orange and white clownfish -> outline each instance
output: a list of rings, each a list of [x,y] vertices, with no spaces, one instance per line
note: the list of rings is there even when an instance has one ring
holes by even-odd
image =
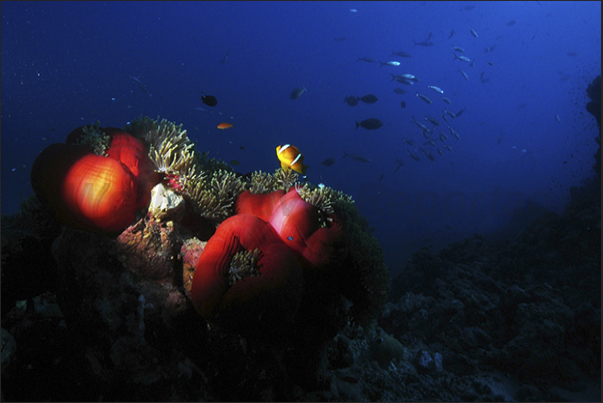
[[[306,179],[306,171],[308,166],[304,165],[303,162],[304,157],[297,147],[293,146],[289,144],[280,145],[276,148],[277,156],[281,163],[281,167],[285,172],[291,169],[301,174]]]

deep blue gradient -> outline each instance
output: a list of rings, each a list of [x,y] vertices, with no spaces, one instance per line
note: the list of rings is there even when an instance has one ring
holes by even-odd
[[[228,161],[239,160],[238,172],[258,170],[272,172],[279,166],[274,147],[289,142],[304,152],[309,182],[322,183],[353,195],[361,213],[369,219],[393,272],[400,269],[412,252],[427,243],[438,247],[476,232],[487,232],[506,224],[514,209],[530,199],[558,212],[568,199],[569,187],[591,175],[597,128],[594,118],[585,112],[586,86],[601,70],[601,2],[135,2],[1,2],[1,46],[2,214],[15,213],[22,199],[33,193],[28,179],[35,156],[51,143],[62,142],[73,128],[100,121],[102,126],[121,127],[142,114],[183,124],[199,150]],[[424,119],[428,114],[438,119],[452,151],[445,150],[437,133],[432,135],[443,156],[426,141],[410,115],[431,127]],[[375,94],[379,102],[352,107],[343,102],[345,96]],[[441,116],[444,108],[455,113],[466,107],[463,115],[449,122],[461,138],[453,138]],[[355,121],[378,117],[385,125],[377,130],[355,129]],[[420,79],[414,86],[391,82],[391,74],[413,73]],[[453,59],[452,45],[463,47],[474,65]],[[356,61],[358,57],[400,61],[399,67]],[[202,104],[200,90],[219,98],[215,109]],[[408,146],[402,139],[412,139],[435,156],[433,163],[415,146]],[[369,164],[342,157],[344,150],[373,160]],[[447,105],[428,85],[440,86],[453,104]],[[293,88],[305,86],[308,91],[297,100],[288,99]],[[413,41],[424,41],[431,32],[432,47],[413,46]],[[399,49],[413,54],[409,59],[389,55]],[[223,131],[215,128],[220,122],[234,122],[234,127]],[[319,163],[331,156],[337,160],[330,168]],[[435,101],[430,105],[414,95],[419,92]],[[141,79],[150,95],[144,92],[130,77]],[[418,162],[408,157],[407,149],[422,157]],[[394,174],[396,157],[406,163]],[[405,95],[394,94],[396,86],[408,91]],[[458,68],[469,74],[466,82]],[[227,62],[220,62],[230,48]]]

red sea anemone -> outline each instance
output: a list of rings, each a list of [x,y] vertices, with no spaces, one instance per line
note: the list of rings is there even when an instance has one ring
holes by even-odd
[[[267,194],[242,193],[237,202],[237,214],[221,223],[209,241],[197,264],[191,290],[191,299],[198,312],[206,319],[235,317],[249,319],[265,318],[269,316],[275,320],[291,320],[299,305],[303,284],[303,268],[324,266],[329,260],[333,243],[341,234],[341,227],[335,222],[330,228],[320,227],[318,208],[303,200],[293,187],[288,193],[278,191]],[[236,268],[232,267],[233,256],[243,250],[250,252],[259,249],[260,257],[258,261],[259,276],[244,276],[233,284],[229,285],[229,277]]]
[[[69,144],[53,144],[43,151],[33,164],[31,176],[32,186],[38,197],[51,208],[62,222],[68,225],[87,230],[99,230],[109,232],[120,232],[133,222],[137,210],[146,206],[150,198],[150,190],[158,181],[158,175],[154,172],[152,163],[146,153],[146,147],[141,141],[118,129],[109,129],[111,141],[105,156],[94,154],[90,146],[75,144],[86,134],[81,128],[73,131],[68,137]]]
[[[240,214],[229,218],[219,225],[215,234],[211,237],[199,259],[192,284],[191,299],[197,311],[204,317],[208,319],[237,316],[257,321],[278,321],[292,317],[300,302],[303,283],[303,275],[298,255],[294,251],[287,247],[270,224],[251,214]],[[260,256],[257,264],[259,272],[258,276],[244,277],[229,286],[229,278],[233,256],[244,249],[248,251],[259,250]]]

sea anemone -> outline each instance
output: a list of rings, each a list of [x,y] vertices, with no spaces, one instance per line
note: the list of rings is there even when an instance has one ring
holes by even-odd
[[[191,291],[191,299],[196,310],[207,319],[220,319],[238,323],[245,322],[256,325],[267,324],[279,324],[291,320],[299,305],[303,286],[303,273],[296,253],[285,245],[272,226],[258,217],[248,214],[240,214],[229,218],[221,223],[207,244],[197,263]],[[252,252],[257,258],[257,269],[260,275],[252,276],[244,276],[238,281],[230,282],[233,257],[241,251],[256,251],[260,252]]]
[[[149,156],[154,163],[158,172],[171,175],[183,175],[190,169],[193,164],[194,158],[194,145],[187,136],[187,131],[182,129],[182,125],[178,125],[163,119],[157,123],[146,133],[145,138],[146,143],[149,144]]]
[[[263,194],[271,192],[275,189],[276,183],[274,175],[260,171],[256,171],[251,173],[250,178],[250,182],[249,189],[250,193],[255,194]]]
[[[91,229],[97,228],[108,232],[115,232],[123,230],[134,220],[137,203],[137,182],[121,163],[114,159],[93,154],[88,154],[77,161],[69,170],[62,181],[61,190],[62,200],[71,213],[74,220],[79,223],[80,228]]]
[[[188,176],[184,176],[184,193],[195,203],[195,209],[201,216],[212,219],[223,220],[234,214],[235,202],[240,193],[244,190],[244,184],[236,174],[222,170],[214,171],[210,178],[207,174],[192,174]]]

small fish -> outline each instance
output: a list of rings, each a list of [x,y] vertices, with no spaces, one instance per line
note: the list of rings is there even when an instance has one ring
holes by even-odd
[[[441,115],[444,121],[448,122],[448,118],[446,116],[445,112],[443,111]]]
[[[146,94],[150,97],[153,95],[148,91],[146,86],[141,80],[136,77],[132,76],[130,76],[130,79],[135,83],[136,83],[139,88],[140,89]]]
[[[466,81],[469,81],[469,77],[468,77],[467,73],[466,73],[462,70],[459,68],[458,67],[458,71],[462,74]]]
[[[452,149],[449,145],[445,144],[443,144],[443,147],[447,149],[448,151],[452,151]]]
[[[415,144],[415,142],[411,139],[404,139],[404,142],[411,146],[414,146]]]
[[[414,153],[412,152],[408,149],[407,148],[407,152],[410,157],[414,160],[416,161],[420,161],[420,157]]]
[[[337,161],[333,158],[328,158],[321,162],[321,165],[327,166],[328,167],[333,165]]]
[[[426,119],[427,120],[431,123],[436,126],[440,126],[440,122],[436,119],[430,116],[427,116]]]
[[[461,47],[452,46],[452,49],[457,52],[462,53],[466,52],[465,51],[465,49]]]
[[[211,107],[213,107],[217,105],[217,101],[218,102],[216,97],[211,95],[205,95],[201,97],[202,102],[207,105]]]
[[[439,131],[439,137],[442,142],[444,142],[448,137],[441,131]]]
[[[368,130],[372,130],[377,129],[383,126],[383,123],[378,119],[374,118],[370,118],[360,122],[357,121],[355,122],[356,126],[356,130],[358,127],[362,127]]]
[[[443,153],[439,147],[436,147],[437,152],[439,155],[443,155]]]
[[[356,13],[358,10],[354,8],[353,8],[348,10],[351,11],[349,12]]]
[[[349,157],[353,160],[359,162],[366,163],[370,163],[371,161],[371,159],[355,154],[349,154],[344,151],[344,154],[342,158]]]
[[[455,34],[455,30],[453,29],[449,35],[448,39],[453,38],[451,37]]]
[[[396,55],[396,56],[408,58],[412,57],[412,55],[406,52],[402,51],[396,51],[395,53],[393,50],[390,56]]]
[[[486,71],[482,71],[480,75],[480,80],[484,78],[485,72]]]
[[[412,121],[416,123],[415,124],[421,128],[421,130],[429,132],[429,129],[422,123],[417,121],[413,115],[409,115],[412,117]]]
[[[402,100],[401,105],[402,108],[406,108],[406,103],[407,102],[403,101]]]
[[[285,171],[292,170],[301,174],[305,179],[308,166],[304,165],[303,162],[304,157],[297,147],[293,146],[289,144],[279,145],[276,149],[277,156],[281,164],[281,168]]]
[[[227,62],[230,50],[229,48],[228,50],[224,56],[221,60],[221,64],[225,64]]]
[[[395,66],[400,66],[401,63],[397,61],[390,61],[384,62],[378,61],[381,63],[381,67],[383,67],[385,65],[392,66],[397,67]]]
[[[359,97],[355,96],[348,96],[343,100],[350,106],[356,106],[358,103],[360,99]]]
[[[359,57],[358,56],[357,61],[364,61],[370,63],[374,63],[378,61],[375,59],[364,57]]]
[[[444,92],[441,88],[434,86],[429,86],[428,84],[428,88],[429,88],[438,93],[443,94]]]
[[[307,91],[308,90],[304,87],[300,88],[297,88],[293,90],[290,96],[290,99],[297,99]]]
[[[419,150],[423,152],[431,161],[434,161],[435,159],[435,157],[428,151],[422,148],[419,148]]]
[[[451,118],[455,118],[456,116],[455,114],[447,110],[443,111],[451,117]]]
[[[448,126],[450,132],[453,136],[459,140],[460,140],[460,137],[456,131],[450,126]]]
[[[393,90],[394,93],[401,95],[406,93],[407,92],[403,89],[398,87]]]
[[[378,101],[378,99],[375,95],[371,94],[369,94],[364,96],[359,98],[359,99],[365,103],[369,104],[374,103]]]
[[[419,45],[419,46],[428,47],[436,45],[434,44],[436,43],[426,40],[427,41],[418,42],[413,40],[414,44],[414,46]]]
[[[471,35],[472,35],[477,38],[478,38],[478,34],[477,33],[474,29],[470,29],[470,31]]]
[[[222,130],[224,129],[228,129],[233,127],[233,123],[226,123],[224,122],[217,125],[217,128]]]
[[[397,173],[400,168],[401,167],[405,165],[404,161],[399,159],[396,157],[395,161],[397,164],[396,168],[394,172],[394,174]]]
[[[558,122],[561,122],[561,119],[559,115],[557,114],[555,114],[555,117]]]
[[[456,53],[453,53],[454,57],[453,61],[454,60],[458,59],[464,62],[471,62],[471,60],[467,57],[462,55],[458,57]]]
[[[425,131],[429,132],[428,128],[424,125],[416,120],[412,114],[411,116],[412,118],[414,123],[420,128],[424,131]]]
[[[383,172],[380,176],[379,181],[378,179],[378,183],[380,183],[384,177],[384,173]]]
[[[442,99],[445,103],[450,104],[451,104],[451,100],[449,98],[443,97],[442,98]]]
[[[240,164],[238,160],[234,159],[233,160],[232,159],[230,163],[232,166],[236,166]]]
[[[461,116],[464,112],[466,108],[466,107],[464,108],[455,114],[455,118],[457,118]]]
[[[431,99],[424,95],[417,93],[416,92],[416,96],[420,98],[426,102],[426,103],[431,104],[433,103]]]

